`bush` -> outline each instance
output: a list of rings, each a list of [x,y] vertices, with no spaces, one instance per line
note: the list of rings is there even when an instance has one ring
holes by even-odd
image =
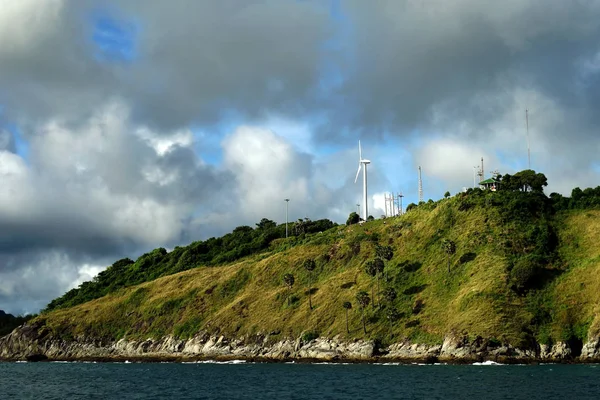
[[[539,271],[539,267],[534,263],[527,257],[521,257],[513,266],[510,272],[510,283],[514,290],[520,293],[527,291],[530,287]]]
[[[310,331],[306,332],[302,335],[301,340],[302,342],[307,343],[318,338],[319,337],[319,333],[313,331]]]
[[[360,217],[359,216],[356,212],[351,212],[353,213],[350,213],[346,223],[346,225],[351,225],[356,224],[360,221]]]

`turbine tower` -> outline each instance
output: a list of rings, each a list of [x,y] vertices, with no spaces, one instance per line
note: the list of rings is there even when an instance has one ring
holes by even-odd
[[[359,164],[355,180],[355,184],[356,183],[362,167],[364,164],[363,175],[363,208],[364,212],[363,216],[363,220],[366,221],[368,216],[367,188],[367,165],[370,164],[370,160],[364,159],[362,157],[362,153],[360,139],[359,141]]]

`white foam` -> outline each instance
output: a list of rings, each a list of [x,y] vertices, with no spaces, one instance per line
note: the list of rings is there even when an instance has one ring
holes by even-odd
[[[505,365],[503,364],[488,360],[489,361],[480,362],[476,362],[471,365],[474,365],[484,366],[491,365]]]

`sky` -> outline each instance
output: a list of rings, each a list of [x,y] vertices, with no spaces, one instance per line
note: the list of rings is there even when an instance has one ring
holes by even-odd
[[[51,301],[123,257],[136,258],[155,247],[171,248],[224,234],[241,225],[253,225],[264,217],[285,223],[285,198],[289,198],[289,218],[327,218],[342,224],[362,199],[362,181],[355,182],[359,139],[369,164],[369,215],[384,215],[383,193],[404,193],[403,205],[418,201],[418,166],[422,168],[424,199],[435,199],[473,185],[474,168],[483,156],[485,172],[514,173],[528,167],[525,108],[528,112],[532,169],[546,174],[550,183],[545,191],[569,195],[572,187],[597,187],[600,177],[598,125],[600,100],[600,0],[429,0],[206,0],[0,0],[0,309],[16,314],[37,312]]]

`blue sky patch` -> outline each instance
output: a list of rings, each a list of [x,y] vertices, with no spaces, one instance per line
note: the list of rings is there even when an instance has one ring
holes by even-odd
[[[98,12],[92,16],[93,29],[92,32],[92,40],[95,46],[94,56],[98,61],[105,62],[133,62],[137,57],[137,44],[139,33],[139,26],[131,20],[118,19],[110,16],[104,13]]]
[[[17,125],[11,124],[7,124],[6,129],[12,134],[14,142],[15,150],[16,154],[19,155],[27,164],[29,161],[29,142],[24,138],[22,133]]]

